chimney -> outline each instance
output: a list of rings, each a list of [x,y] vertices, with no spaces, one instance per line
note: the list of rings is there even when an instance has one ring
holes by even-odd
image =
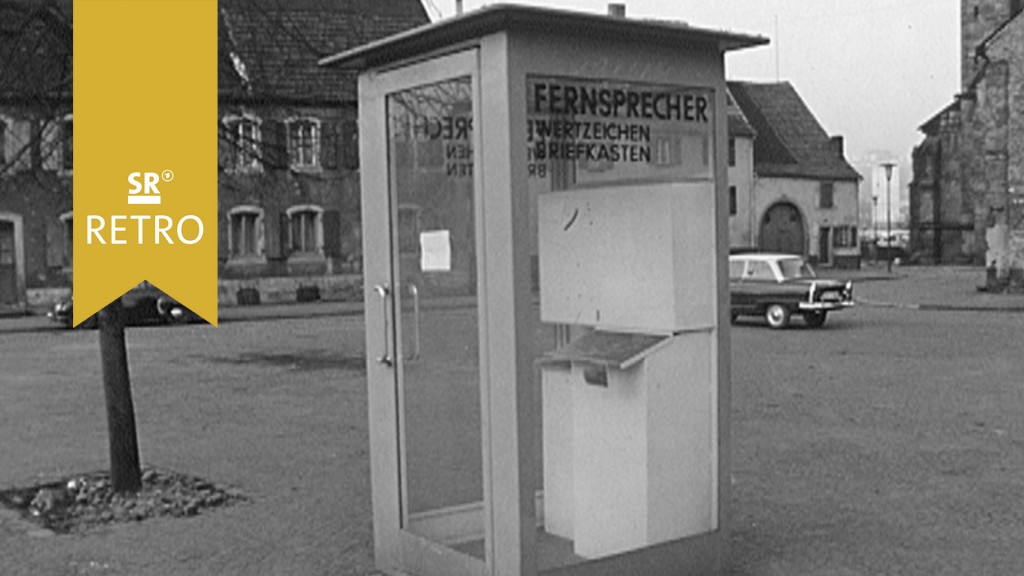
[[[626,5],[623,3],[608,3],[608,15],[612,17],[622,18],[626,18]]]
[[[459,16],[463,14],[463,0],[456,0],[455,3],[455,10],[456,16]]]
[[[844,159],[844,140],[843,136],[831,136],[829,142],[829,149],[836,157],[840,159]]]

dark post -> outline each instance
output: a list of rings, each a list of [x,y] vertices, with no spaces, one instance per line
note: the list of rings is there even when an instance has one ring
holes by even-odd
[[[887,219],[887,270],[890,274],[892,270],[893,242],[891,232],[891,179],[892,173],[895,163],[889,162],[881,164],[885,170],[886,179]]]
[[[123,308],[120,297],[101,310],[98,315],[100,350],[108,426],[111,480],[113,490],[117,493],[137,492],[141,487],[141,476],[134,411],[130,386],[125,338]]]

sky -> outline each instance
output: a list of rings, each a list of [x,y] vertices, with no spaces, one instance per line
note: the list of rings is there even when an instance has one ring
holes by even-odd
[[[770,39],[769,45],[730,53],[726,59],[727,79],[760,82],[789,81],[830,135],[844,135],[848,160],[855,161],[874,151],[890,152],[899,164],[908,164],[912,148],[924,138],[917,128],[952,101],[960,86],[959,1],[951,0],[615,0],[626,4],[627,17],[678,20],[697,27],[760,35]],[[606,14],[608,0],[502,0],[506,2]],[[432,18],[451,17],[455,12],[455,0],[422,0]],[[463,0],[465,12],[494,2],[481,0]]]

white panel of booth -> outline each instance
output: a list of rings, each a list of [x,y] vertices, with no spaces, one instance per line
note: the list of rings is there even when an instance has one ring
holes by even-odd
[[[539,196],[539,259],[542,321],[645,332],[669,332],[713,326],[715,319],[715,273],[714,182],[703,181],[590,188],[543,194]]]

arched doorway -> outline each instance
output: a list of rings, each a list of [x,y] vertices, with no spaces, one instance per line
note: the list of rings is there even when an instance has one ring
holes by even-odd
[[[773,252],[799,254],[805,254],[805,229],[802,216],[797,208],[789,203],[778,203],[769,208],[762,218],[760,230],[760,250],[768,252]]]

